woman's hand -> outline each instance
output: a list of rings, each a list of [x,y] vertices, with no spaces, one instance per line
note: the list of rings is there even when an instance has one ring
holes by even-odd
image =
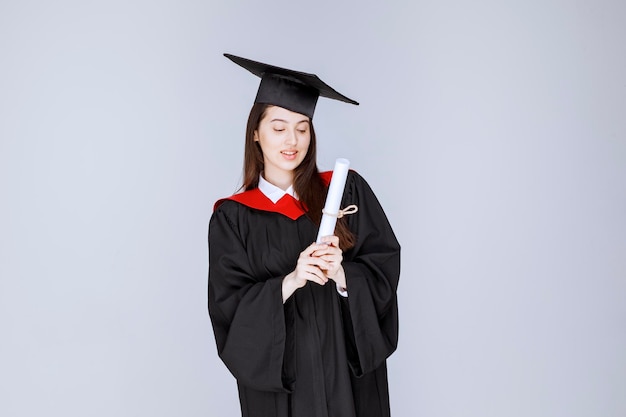
[[[282,298],[284,303],[297,289],[304,287],[308,281],[314,282],[320,285],[325,285],[331,278],[344,292],[346,289],[346,282],[345,273],[342,265],[343,257],[342,251],[339,247],[339,238],[336,236],[328,236],[323,238],[320,244],[314,243],[301,252],[297,262],[296,269],[285,277],[282,284]]]
[[[328,266],[326,268],[322,268],[326,277],[335,281],[339,287],[346,291],[346,282],[345,273],[342,265],[343,257],[343,253],[339,246],[339,238],[336,236],[326,236],[320,240],[328,245],[324,248],[319,249],[313,252],[312,256],[317,257],[325,261]]]
[[[320,285],[325,285],[329,278],[324,271],[331,267],[330,263],[319,256],[315,256],[314,253],[323,253],[328,249],[329,245],[325,243],[318,244],[314,243],[300,253],[295,270],[284,277],[282,285],[283,303],[298,289],[303,287],[309,280]]]

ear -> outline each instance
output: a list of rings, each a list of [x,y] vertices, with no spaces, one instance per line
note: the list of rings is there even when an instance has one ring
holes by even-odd
[[[253,138],[255,142],[258,142],[259,141],[258,136],[258,130],[255,130],[253,134]]]

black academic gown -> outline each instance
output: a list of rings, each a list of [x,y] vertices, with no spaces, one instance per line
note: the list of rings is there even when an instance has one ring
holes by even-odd
[[[353,171],[349,171],[341,207],[356,203],[358,212],[347,217],[347,222],[357,239],[355,246],[342,255],[349,297],[343,298],[332,281],[323,286],[309,282],[282,304],[282,279],[294,269],[300,252],[316,240],[317,228],[288,194],[274,205],[257,189],[238,201],[227,199],[217,203],[209,224],[209,311],[220,357],[237,380],[243,417],[385,417],[390,415],[386,360],[396,348],[398,337],[398,314],[396,293],[400,267],[400,247],[379,202],[364,179]]]

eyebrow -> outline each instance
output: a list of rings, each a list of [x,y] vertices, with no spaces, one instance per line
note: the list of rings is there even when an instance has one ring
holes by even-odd
[[[288,121],[283,119],[277,118],[270,120],[270,123],[274,122],[278,122],[289,123]],[[309,120],[307,119],[303,119],[295,123],[298,124],[299,124],[304,122],[309,123]]]

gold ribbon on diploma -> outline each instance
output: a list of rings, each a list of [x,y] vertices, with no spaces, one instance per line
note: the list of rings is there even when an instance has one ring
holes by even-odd
[[[338,213],[329,213],[323,209],[322,213],[339,219],[345,216],[346,215],[354,214],[358,211],[358,207],[354,204],[353,204],[339,210]]]

